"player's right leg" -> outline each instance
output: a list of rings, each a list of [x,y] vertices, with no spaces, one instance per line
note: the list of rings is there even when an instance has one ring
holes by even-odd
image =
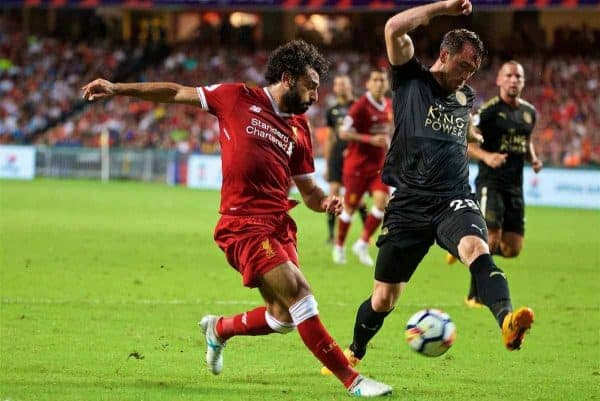
[[[296,262],[297,258],[293,243],[295,232],[289,232],[287,237],[282,239],[284,243],[270,236],[276,227],[287,226],[291,228],[295,227],[290,221],[279,216],[262,218],[246,218],[238,216],[222,216],[215,230],[215,239],[220,248],[224,251],[228,261],[242,275],[244,285],[251,288],[259,287],[260,283],[260,276],[282,263],[292,260]],[[229,316],[206,315],[200,320],[199,324],[206,342],[206,362],[209,369],[215,375],[221,373],[223,366],[223,352],[227,341],[234,336],[255,336],[276,333],[286,334],[294,328],[286,307],[283,312],[271,305],[268,295],[262,294],[267,304],[242,313]]]
[[[371,340],[383,326],[384,320],[393,309],[404,287],[429,249],[431,243],[426,241],[414,245],[403,247],[396,244],[392,241],[383,241],[377,242],[380,247],[375,268],[374,281],[374,288],[372,296],[363,302],[358,308],[354,327],[353,340],[349,347],[355,357],[362,360],[366,353],[368,344]]]
[[[406,247],[399,246],[390,241],[382,241],[381,236],[378,243],[380,247],[375,268],[375,277],[373,294],[359,306],[355,320],[353,336],[353,341],[345,352],[346,357],[352,366],[357,366],[367,353],[367,345],[382,327],[385,319],[392,311],[404,287],[431,246],[431,241],[426,241]],[[320,372],[325,375],[332,373],[324,367]]]
[[[271,294],[276,298],[277,302],[288,307],[290,315],[305,345],[342,383],[351,395],[367,397],[390,394],[392,390],[391,386],[365,378],[350,366],[342,351],[323,325],[320,319],[316,301],[305,278],[297,267],[292,262],[281,265],[264,274],[261,279],[261,290]]]

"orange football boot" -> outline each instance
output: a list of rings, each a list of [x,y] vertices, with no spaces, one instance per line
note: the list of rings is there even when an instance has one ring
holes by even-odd
[[[355,367],[359,364],[361,360],[359,358],[355,357],[353,352],[348,348],[344,351],[344,355],[349,362],[350,366],[354,368]],[[331,370],[324,366],[321,369],[321,374],[324,375],[332,375],[333,373]]]
[[[506,315],[502,325],[502,335],[504,344],[508,350],[519,350],[524,340],[525,333],[531,328],[534,320],[534,312],[529,307],[521,307],[515,311]]]

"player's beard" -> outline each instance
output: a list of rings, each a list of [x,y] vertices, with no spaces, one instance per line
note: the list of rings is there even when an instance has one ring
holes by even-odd
[[[298,90],[296,86],[294,87],[284,94],[282,100],[284,104],[286,109],[293,114],[302,114],[306,112],[312,103],[308,102],[302,102],[302,100]]]

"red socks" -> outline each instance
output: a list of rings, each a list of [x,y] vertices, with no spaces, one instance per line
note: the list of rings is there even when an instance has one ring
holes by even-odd
[[[345,242],[351,224],[350,222],[346,222],[338,218],[338,230],[337,234],[336,245],[343,246]]]
[[[346,388],[350,386],[359,374],[350,366],[348,361],[340,348],[330,335],[322,324],[318,315],[315,315],[303,321],[297,327],[298,331],[304,343],[319,360],[343,383]],[[221,340],[225,341],[234,336],[243,335],[252,336],[269,334],[275,332],[268,324],[265,317],[266,307],[262,306],[247,312],[233,316],[220,318],[216,326],[216,333]]]
[[[275,331],[267,324],[265,316],[266,309],[265,305],[247,312],[229,317],[223,317],[218,320],[216,327],[216,331],[221,340],[225,341],[234,336],[241,335],[253,336],[270,334]]]
[[[382,219],[375,217],[371,212],[367,218],[365,222],[364,227],[361,234],[361,239],[368,243],[371,237],[377,229],[381,223]]]
[[[348,388],[359,374],[350,366],[348,361],[340,348],[330,335],[322,324],[318,315],[315,315],[301,322],[297,327],[299,333],[304,343],[311,351],[326,367],[330,369],[339,380]]]

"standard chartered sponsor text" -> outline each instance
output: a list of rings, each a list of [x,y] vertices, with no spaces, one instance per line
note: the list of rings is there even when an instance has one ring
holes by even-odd
[[[251,125],[246,126],[246,133],[252,135],[262,138],[267,139],[285,151],[289,155],[291,155],[293,148],[293,142],[290,142],[290,138],[284,134],[276,128],[256,118],[252,118],[250,124]]]

